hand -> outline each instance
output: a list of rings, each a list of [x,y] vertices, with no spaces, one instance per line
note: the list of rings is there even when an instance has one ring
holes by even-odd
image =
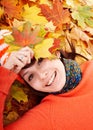
[[[6,62],[3,66],[8,69],[14,71],[15,73],[19,73],[20,71],[25,65],[30,63],[32,58],[34,54],[34,52],[30,49],[32,48],[26,47],[23,48],[18,51],[14,52],[12,52]]]

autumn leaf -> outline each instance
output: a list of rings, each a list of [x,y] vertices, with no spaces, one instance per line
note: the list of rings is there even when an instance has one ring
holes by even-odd
[[[91,8],[92,7],[86,6],[78,6],[77,10],[72,11],[72,17],[73,19],[78,21],[78,25],[83,28],[87,27],[86,26],[86,24],[91,27],[93,27],[93,12]]]
[[[18,101],[19,102],[24,101],[22,102],[27,102],[28,100],[27,96],[22,89],[23,88],[19,88],[16,84],[16,86],[12,87],[11,94],[12,92],[12,97]]]
[[[93,28],[89,27],[87,27],[83,30],[87,32],[91,35],[92,37],[93,35]]]
[[[87,35],[82,29],[76,26],[74,27],[73,27],[69,34],[69,35],[71,39],[75,39],[76,41],[81,40],[86,42],[87,44],[89,41],[89,40],[93,39]]]
[[[53,53],[59,48],[60,48],[60,40],[58,39],[54,39],[54,42],[52,47],[50,48],[49,49],[50,52]]]
[[[10,19],[14,18],[21,19],[22,6],[20,1],[19,4],[17,0],[2,0],[1,3],[2,7],[3,6],[5,13]]]
[[[45,25],[43,24],[47,23],[47,21],[45,17],[39,15],[40,11],[40,7],[39,9],[36,5],[34,6],[29,7],[27,3],[26,5],[23,6],[24,12],[23,10],[22,16],[25,21],[27,21],[31,22],[32,25],[39,25],[37,24],[41,25]]]
[[[5,44],[6,42],[9,46],[7,52],[10,52],[19,50],[21,47],[15,44],[14,43],[14,39],[12,35],[6,35],[8,36],[4,36],[4,37]]]
[[[89,6],[93,6],[93,0],[78,0],[84,4],[85,4]]]
[[[19,118],[19,117],[18,113],[14,111],[10,111],[6,117],[3,122],[4,124],[4,126],[9,124],[13,122]]]
[[[93,60],[93,40],[91,40],[88,44],[88,46],[86,50],[87,50],[89,54],[91,54]]]
[[[4,13],[4,9],[0,7],[0,19],[1,17]]]
[[[19,50],[22,46],[24,46],[28,45],[29,47],[33,47],[33,51],[35,52],[35,57],[38,61],[38,58],[46,58],[48,57],[50,59],[55,58],[55,51],[60,48],[69,52],[71,52],[71,49],[67,40],[67,37],[71,43],[72,42],[75,47],[76,51],[76,53],[78,53],[84,56],[89,59],[93,59],[93,0],[1,0],[0,3],[0,29],[8,29],[12,31],[12,27],[14,27],[13,29],[13,33],[8,35],[3,35],[5,36],[0,35],[0,45],[4,42],[8,44],[9,44],[8,52],[15,51]],[[21,86],[19,82],[13,83],[12,90],[9,94],[9,98],[10,99],[6,100],[4,112],[4,116],[3,120],[4,124],[5,125],[9,124],[14,121],[20,117],[28,110],[32,108],[40,102],[39,97],[37,97],[29,87],[22,85]],[[75,60],[80,64],[84,62],[86,60],[85,59],[77,56]],[[24,24],[29,21],[31,23],[29,24]],[[5,38],[2,40],[3,36]]]
[[[52,3],[52,1],[46,0],[40,0],[40,3],[38,4],[46,4],[50,6]]]
[[[30,5],[34,4],[32,3],[38,1],[36,0],[21,0],[24,5],[26,4]]]
[[[49,59],[56,57],[50,53],[49,48],[53,46],[54,40],[53,38],[48,38],[44,40],[40,43],[38,45],[34,46],[33,50],[34,50],[35,57],[36,59],[43,58],[51,58]]]
[[[44,4],[40,5],[41,11],[41,13],[45,16],[48,21],[52,21],[55,26],[59,29],[62,29],[63,24],[68,24],[70,20],[70,14],[68,10],[69,9],[64,9],[62,4],[59,0],[55,0],[53,3],[53,7],[51,9],[48,5]]]
[[[35,94],[35,92],[34,94],[32,90],[28,85],[20,83],[19,80],[16,80],[13,84],[9,93],[6,100],[4,110],[3,116],[4,118],[3,117],[4,126],[5,126],[16,120],[20,117],[26,112],[30,109],[37,105],[41,100],[41,97]]]
[[[78,5],[82,4],[82,0],[66,0],[66,7],[72,10],[73,8],[76,9]],[[80,2],[79,3],[79,1],[80,1]],[[76,5],[77,5],[77,6],[76,7]],[[70,13],[71,13],[71,12],[70,11]]]
[[[20,21],[16,19],[14,19],[12,23],[13,25],[13,27],[17,28],[21,30],[23,29],[20,29],[24,27],[22,26],[27,22],[23,21]]]
[[[50,32],[54,32],[56,28],[56,26],[54,26],[52,21],[48,22],[45,26],[46,30],[48,30]]]
[[[31,24],[28,22],[24,24],[23,31],[19,31],[19,30],[15,28],[13,29],[13,33],[12,34],[15,40],[14,43],[20,46],[27,46],[31,44],[32,45],[37,43],[41,41],[41,38],[38,37],[39,29],[40,28],[37,28],[33,30],[31,30]]]
[[[66,3],[68,6],[75,7],[74,2],[73,0],[66,0]]]

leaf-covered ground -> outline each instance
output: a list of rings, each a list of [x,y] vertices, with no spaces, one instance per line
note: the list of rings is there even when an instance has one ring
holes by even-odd
[[[77,53],[82,55],[88,59],[93,59],[93,0],[7,0],[0,0],[0,30],[3,29],[7,29],[11,31],[14,27],[14,31],[13,35],[15,38],[15,42],[16,44],[29,45],[31,41],[32,45],[43,40],[41,39],[46,37],[49,38],[48,40],[43,43],[48,48],[46,53],[49,54],[49,51],[53,52],[55,49],[59,47],[59,40],[61,43],[61,47],[65,50],[70,52],[71,50],[69,45],[70,43],[74,45]],[[19,85],[14,84],[9,95],[7,98],[4,113],[4,123],[5,125],[13,121],[14,121],[24,114],[27,110],[31,108],[38,103],[38,99],[37,96],[33,96],[33,94],[29,88],[27,87],[22,87],[18,82],[17,84]],[[36,56],[38,59],[40,55],[42,55],[44,48],[40,45],[35,48],[36,52],[38,47],[40,50]],[[78,56],[77,55],[76,59],[79,64],[84,63],[85,59]],[[31,26],[32,30],[29,30],[29,24],[25,26],[22,32],[18,31],[22,29],[22,25],[27,22],[31,23]],[[51,49],[49,44],[47,44],[48,42],[52,43],[52,39],[50,38],[55,38],[54,43],[52,48]],[[7,38],[6,36],[5,40],[8,42],[9,38],[11,42],[12,41],[12,37],[11,37]],[[12,51],[16,47],[12,44],[9,45],[12,46]],[[42,37],[43,38],[38,37],[38,32],[40,37],[41,35]]]

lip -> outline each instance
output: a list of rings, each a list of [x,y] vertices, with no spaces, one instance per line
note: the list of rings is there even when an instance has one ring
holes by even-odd
[[[57,73],[56,71],[55,71],[50,78],[45,86],[48,87],[52,86],[55,80]],[[51,80],[52,80],[52,81],[51,82]],[[49,84],[49,85],[48,86],[48,84]]]

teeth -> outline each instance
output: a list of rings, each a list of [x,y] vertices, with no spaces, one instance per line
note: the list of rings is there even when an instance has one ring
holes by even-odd
[[[51,77],[51,78],[48,83],[47,86],[51,85],[54,80],[55,76],[55,72]]]

